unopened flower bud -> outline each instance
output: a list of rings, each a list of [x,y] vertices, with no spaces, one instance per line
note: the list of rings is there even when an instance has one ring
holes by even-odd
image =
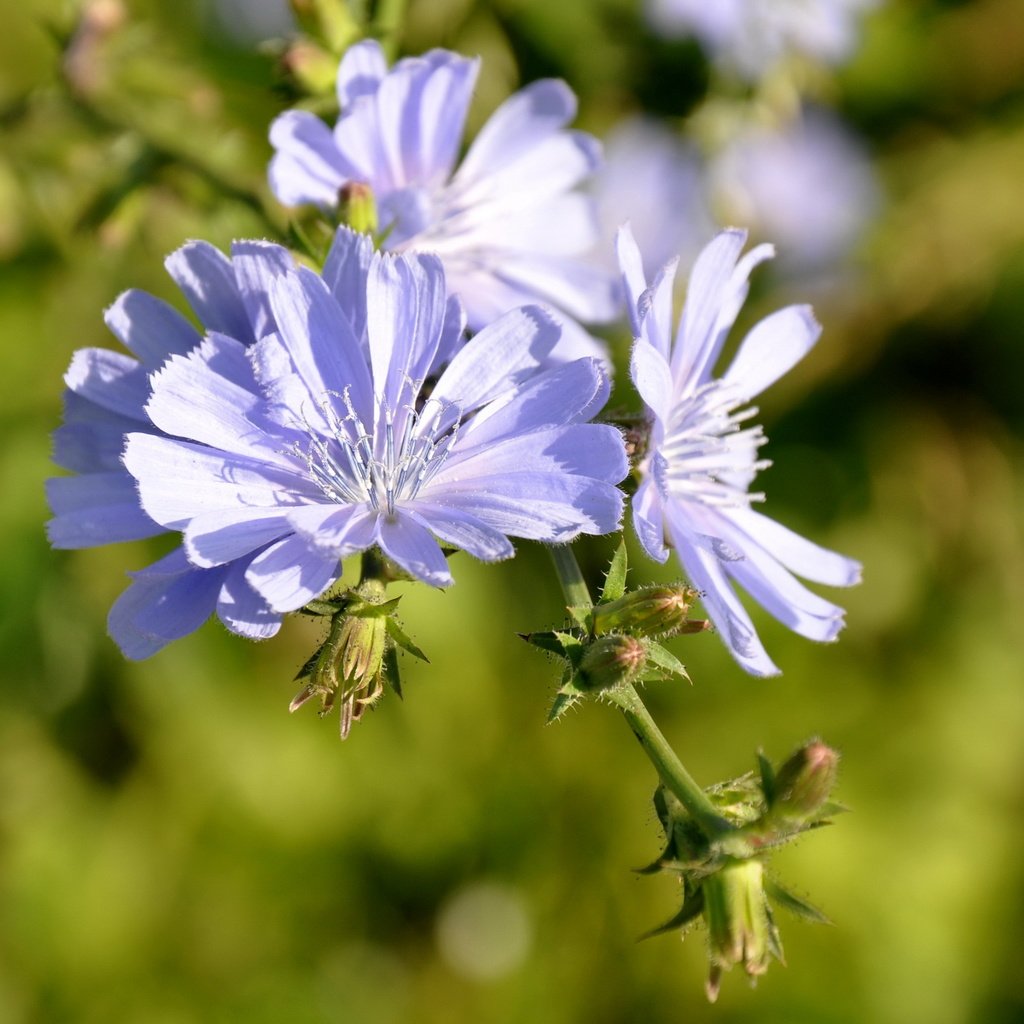
[[[350,182],[341,187],[339,194],[339,213],[342,220],[355,231],[366,234],[374,234],[378,228],[377,209],[373,192],[369,185],[358,182]]]
[[[642,669],[646,660],[646,648],[641,640],[627,635],[607,635],[599,638],[589,645],[581,660],[579,667],[579,681],[582,688],[592,691],[602,691],[633,681]]]
[[[593,611],[593,631],[598,635],[616,631],[623,631],[642,636],[654,636],[677,632],[685,626],[690,603],[696,595],[694,591],[684,586],[655,586],[629,593],[614,601],[596,606]]]
[[[779,953],[777,932],[771,919],[763,884],[763,867],[760,861],[753,859],[728,863],[703,881],[704,914],[709,934],[710,971],[706,991],[709,1002],[717,999],[722,972],[740,963],[748,975],[755,978],[767,970],[771,956]]]
[[[774,793],[769,810],[769,817],[795,822],[803,822],[814,817],[827,801],[835,784],[839,757],[838,753],[816,738],[798,750],[780,767],[774,781]]]
[[[306,39],[299,38],[290,43],[281,58],[283,68],[298,84],[305,91],[315,95],[329,92],[333,87],[337,72],[337,59],[320,46]]]

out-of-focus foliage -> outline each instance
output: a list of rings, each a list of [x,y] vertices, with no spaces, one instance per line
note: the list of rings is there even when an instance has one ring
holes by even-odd
[[[294,673],[320,638],[302,621],[265,646],[248,644],[211,625],[145,664],[127,665],[104,634],[105,612],[133,569],[155,554],[146,544],[54,555],[43,538],[49,433],[59,420],[60,377],[74,348],[111,344],[100,315],[121,289],[137,285],[174,300],[160,260],[186,239],[281,235],[288,221],[265,190],[266,126],[294,98],[274,48],[250,42],[282,21],[244,22],[257,4],[187,6],[179,0],[97,0],[83,28],[79,6],[54,0],[9,3],[0,37],[0,388],[3,563],[0,588],[0,1020],[14,1022],[507,1022],[731,1021],[906,1024],[997,1024],[1024,1016],[1018,937],[1024,927],[1024,647],[1019,636],[1024,584],[1024,5],[1018,0],[906,0],[883,5],[867,22],[859,55],[835,77],[808,86],[860,131],[886,194],[879,218],[847,268],[813,296],[798,278],[761,285],[750,319],[788,300],[813,298],[826,335],[813,356],[766,398],[769,511],[793,527],[866,563],[865,584],[844,595],[850,624],[837,646],[816,647],[757,617],[785,676],[767,683],[743,676],[712,635],[672,641],[695,686],[647,688],[653,712],[704,783],[748,769],[759,744],[777,758],[816,732],[845,755],[837,796],[856,812],[778,859],[839,925],[833,929],[782,920],[788,963],[751,992],[732,978],[714,1010],[702,1003],[702,937],[633,939],[671,914],[678,894],[670,881],[629,876],[658,851],[652,772],[614,712],[593,704],[549,728],[542,725],[558,671],[514,635],[558,623],[563,615],[545,555],[525,544],[515,562],[484,568],[458,555],[450,593],[407,588],[401,615],[432,664],[406,664],[405,703],[388,698],[339,745],[334,724],[286,712]],[[404,53],[441,45],[484,56],[474,125],[523,80],[561,74],[580,95],[582,126],[601,135],[625,114],[645,111],[679,121],[703,101],[711,75],[695,44],[656,40],[630,0],[412,0],[399,42]],[[610,541],[589,551],[595,576],[612,550]]]

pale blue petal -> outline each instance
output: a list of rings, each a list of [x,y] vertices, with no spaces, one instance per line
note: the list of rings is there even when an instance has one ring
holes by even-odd
[[[633,525],[639,541],[647,555],[659,563],[664,563],[668,559],[669,551],[664,542],[665,528],[662,501],[655,481],[648,477],[639,486],[632,499]]]
[[[571,423],[580,423],[589,420],[604,407],[610,392],[610,378],[602,364],[596,359],[581,359],[554,367],[537,375],[519,387],[484,407],[460,431],[458,451],[462,457],[505,438]]]
[[[237,508],[199,513],[187,523],[183,536],[183,546],[191,563],[198,567],[207,568],[232,562],[292,532],[286,509],[271,508]]]
[[[365,550],[376,543],[376,530],[377,514],[366,505],[339,506],[332,504],[312,504],[293,509],[288,514],[288,521],[295,533],[303,538],[311,548],[340,560],[351,554]]]
[[[181,529],[195,516],[201,513],[234,509],[282,507],[301,503],[317,490],[316,485],[304,477],[289,473],[254,459],[222,452],[180,440],[143,434],[129,434],[124,459],[125,465],[138,482],[142,506],[152,518],[168,528]]]
[[[458,352],[435,386],[432,397],[457,405],[465,415],[533,376],[544,364],[559,336],[559,326],[542,307],[523,307],[511,311],[482,330]]]
[[[273,611],[264,600],[245,580],[246,562],[236,562],[227,569],[217,600],[216,613],[223,624],[234,633],[255,640],[267,639],[278,632],[282,623],[282,615]]]
[[[297,610],[326,591],[339,578],[341,567],[337,557],[314,552],[303,538],[293,535],[274,544],[254,559],[245,573],[245,579],[266,601],[273,611],[283,613]]]
[[[378,540],[381,548],[385,554],[413,576],[433,586],[442,587],[450,585],[453,581],[445,556],[430,531],[406,514],[400,514],[392,518],[382,517],[378,522]]]
[[[659,420],[666,421],[671,414],[674,396],[672,387],[671,372],[669,365],[659,351],[642,338],[637,340],[633,348],[630,367],[631,377],[638,393],[648,407]]]
[[[379,43],[375,40],[367,39],[350,46],[346,51],[340,63],[336,83],[337,97],[341,110],[345,112],[359,97],[372,96],[377,90],[381,81],[387,73],[387,62]]]
[[[423,496],[441,492],[451,484],[462,488],[476,477],[489,477],[502,473],[523,473],[568,474],[587,477],[609,483],[618,483],[628,474],[629,466],[622,434],[615,426],[585,423],[559,426],[545,430],[509,437],[466,455],[459,451],[451,454],[443,467],[422,491]]]
[[[513,557],[515,553],[513,546],[504,534],[465,512],[434,503],[417,500],[414,505],[402,511],[404,515],[408,515],[444,542],[467,552],[482,561],[491,562]]]
[[[640,338],[642,310],[638,308],[638,299],[648,288],[641,254],[633,234],[630,224],[626,223],[619,228],[615,242],[617,258],[622,276],[633,339]]]
[[[250,333],[244,340],[257,340],[277,329],[270,307],[269,295],[273,281],[295,268],[295,263],[289,252],[283,247],[269,242],[257,241],[239,241],[232,244],[232,265],[238,290],[250,324]]]
[[[362,339],[366,329],[366,291],[369,269],[374,253],[373,241],[369,236],[357,233],[342,225],[337,229],[324,266],[323,278],[351,325],[356,338]]]
[[[47,499],[55,517],[46,524],[49,541],[54,548],[82,548],[149,537],[165,532],[140,507],[135,481],[122,470],[107,472],[91,473],[80,476],[52,478],[45,482]]]
[[[365,425],[372,424],[372,383],[360,344],[337,302],[320,277],[305,267],[274,281],[271,291],[271,304],[280,334],[297,372],[306,385],[315,405],[320,405],[330,395],[348,394],[352,404]]]
[[[108,631],[127,658],[138,660],[149,657],[171,641],[185,636],[199,628],[213,612],[224,576],[224,570],[200,570],[189,567],[177,549],[149,568],[133,574],[134,581],[114,603],[108,617]]]
[[[131,289],[122,293],[105,312],[104,319],[111,332],[149,368],[159,367],[169,355],[186,353],[199,344],[200,335],[192,324],[179,312],[162,300],[138,289]]]
[[[79,472],[114,471],[122,468],[121,461],[125,433],[140,429],[142,425],[137,420],[114,413],[66,389],[63,394],[64,424],[53,433],[53,461],[63,468]]]
[[[523,152],[536,146],[540,140],[557,131],[573,119],[576,113],[576,99],[570,88],[562,81],[549,79],[535,82],[512,96],[497,109],[480,132],[472,145],[455,178],[456,184],[467,185],[518,159]]]
[[[349,170],[339,152],[332,131],[312,113],[292,110],[279,115],[271,125],[269,136],[271,143],[278,152],[270,165],[270,182],[273,192],[281,202],[287,205],[298,205],[307,202],[329,207],[337,204],[339,190],[349,177]]]
[[[740,602],[727,577],[720,559],[711,549],[710,540],[699,538],[691,532],[681,509],[671,505],[666,508],[670,534],[678,556],[691,583],[700,593],[705,610],[732,655],[746,671],[758,676],[770,676],[779,674],[779,669],[768,656],[745,609]]]
[[[218,331],[244,342],[252,340],[251,325],[239,293],[234,270],[230,260],[214,246],[202,241],[193,241],[185,244],[165,260],[165,267],[185,296],[196,315],[207,331]]]
[[[144,407],[149,395],[149,385],[146,370],[133,358],[109,350],[92,348],[75,351],[64,380],[68,388],[82,397],[116,414],[147,423]]]
[[[771,314],[754,326],[745,338],[727,372],[722,379],[725,384],[734,388],[743,401],[753,398],[785,374],[810,351],[821,335],[821,327],[809,306],[790,306]]]
[[[754,542],[768,552],[781,564],[804,578],[821,584],[846,587],[860,583],[862,568],[859,562],[823,548],[800,536],[778,522],[748,508],[738,508],[729,511],[729,519]]]

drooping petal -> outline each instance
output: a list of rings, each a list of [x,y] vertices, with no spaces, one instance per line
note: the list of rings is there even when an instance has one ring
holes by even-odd
[[[271,507],[267,508],[235,508],[200,513],[190,520],[184,530],[183,545],[190,562],[198,567],[211,567],[233,562],[291,533],[287,510]]]
[[[753,541],[768,552],[784,566],[804,578],[821,584],[845,587],[860,583],[862,567],[859,562],[823,548],[802,537],[776,521],[749,508],[737,508],[729,511],[729,519]]]
[[[223,624],[234,633],[255,640],[266,639],[277,634],[282,623],[282,615],[273,611],[266,602],[245,580],[246,561],[234,562],[227,570],[217,598],[216,613]]]
[[[148,657],[173,640],[182,638],[200,627],[214,611],[224,575],[223,569],[201,570],[189,566],[180,551],[176,550],[148,568],[133,574],[134,581],[114,603],[108,617],[108,630],[127,658],[138,660]]]
[[[664,542],[665,527],[662,503],[655,481],[648,477],[642,481],[632,499],[633,522],[636,534],[644,550],[652,560],[662,563],[667,560],[669,552]]]
[[[711,549],[709,542],[702,540],[692,533],[679,508],[669,505],[666,509],[670,535],[687,576],[694,587],[699,590],[704,607],[730,652],[746,671],[758,676],[779,675],[779,669],[768,656],[745,609],[734,592],[719,558]]]
[[[245,580],[262,596],[273,611],[282,613],[295,611],[319,596],[333,584],[340,575],[341,568],[337,557],[316,553],[302,537],[292,535],[276,542],[255,558],[245,572]]]
[[[437,537],[483,561],[489,562],[512,558],[515,552],[511,543],[502,532],[489,526],[479,519],[463,511],[426,501],[417,501],[414,506],[403,512]]]
[[[380,546],[386,555],[416,578],[437,587],[445,587],[453,582],[445,557],[430,531],[404,512],[392,518],[382,517],[378,522],[378,538]]]

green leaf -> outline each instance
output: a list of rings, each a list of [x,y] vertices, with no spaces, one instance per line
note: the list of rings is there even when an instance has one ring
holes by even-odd
[[[301,614],[318,617],[325,616],[333,616],[345,606],[343,601],[337,601],[316,599],[309,602],[299,610]]]
[[[388,634],[397,646],[413,656],[429,664],[429,660],[419,647],[413,642],[397,623],[393,617],[388,617],[386,624],[386,629]]]
[[[575,684],[575,671],[570,663],[564,670],[561,685],[550,708],[547,720],[549,724],[558,720],[563,714],[582,700],[587,695],[585,691]]]
[[[834,923],[822,911],[773,880],[765,879],[765,888],[767,895],[779,905],[796,916],[813,923],[830,925]]]
[[[609,602],[619,599],[625,594],[626,580],[628,570],[626,545],[623,536],[612,558],[600,597],[600,602]]]
[[[648,662],[671,675],[676,675],[688,682],[692,682],[684,666],[674,655],[661,645],[650,641],[647,652]]]

